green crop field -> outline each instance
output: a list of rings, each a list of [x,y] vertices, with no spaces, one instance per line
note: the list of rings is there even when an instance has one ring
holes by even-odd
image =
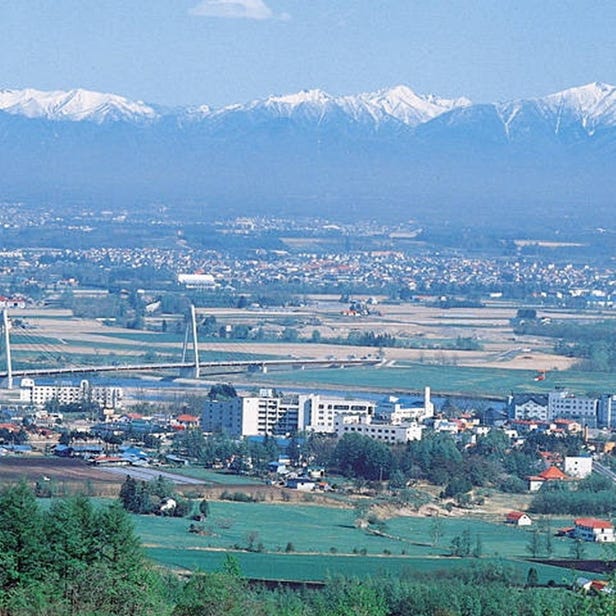
[[[132,516],[150,558],[173,568],[213,570],[221,566],[224,551],[231,550],[237,555],[245,575],[273,579],[322,580],[335,573],[362,575],[384,571],[394,572],[436,570],[482,562],[486,560],[506,562],[525,573],[530,565],[524,559],[528,557],[531,531],[493,522],[467,518],[440,518],[436,523],[433,518],[397,517],[386,521],[379,534],[354,526],[356,513],[352,509],[290,504],[217,502],[210,502],[210,514],[204,525],[206,534],[201,535],[188,532],[190,520],[147,516]],[[479,548],[481,558],[463,559],[449,557],[451,540],[465,532],[469,535],[472,550]],[[571,540],[553,537],[553,558],[567,559],[570,555]],[[603,545],[585,544],[585,557],[597,559],[612,558]],[[542,566],[541,576],[560,582],[569,574],[566,570]],[[571,523],[569,519],[552,521],[552,530]],[[435,524],[440,526],[440,536],[432,546],[432,531]],[[261,544],[259,553],[245,551],[251,541],[255,547]],[[292,553],[285,554],[289,542],[292,546]]]
[[[359,386],[369,388],[393,391],[421,391],[428,384],[436,394],[459,394],[491,396],[505,398],[511,391],[524,392],[549,392],[559,385],[580,393],[616,390],[616,374],[573,371],[549,372],[545,381],[535,382],[536,371],[452,366],[441,366],[411,363],[394,367],[372,367],[333,369],[308,369],[297,371],[280,373],[272,372],[266,375],[255,375],[253,380],[262,379],[267,382],[286,383],[305,386],[310,385],[324,385],[348,388]]]
[[[489,558],[481,559],[439,558],[427,558],[403,556],[337,555],[287,554],[280,553],[266,554],[242,552],[208,551],[173,549],[164,550],[153,548],[147,550],[147,554],[156,561],[172,569],[209,571],[222,570],[227,554],[231,553],[237,560],[243,576],[253,579],[307,581],[325,581],[337,576],[358,577],[393,575],[409,576],[443,573],[480,566],[492,568],[505,568],[511,571],[519,583],[524,583],[530,567],[534,567],[538,573],[540,583],[546,584],[553,580],[556,584],[570,583],[575,575],[572,571],[562,568],[514,559],[508,560]]]

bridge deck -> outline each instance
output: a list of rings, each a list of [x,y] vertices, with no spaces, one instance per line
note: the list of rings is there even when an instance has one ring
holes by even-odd
[[[111,365],[53,368],[42,368],[23,370],[12,370],[12,377],[35,376],[46,376],[68,374],[80,374],[84,373],[133,371],[137,372],[173,369],[190,369],[196,367],[195,362],[168,362],[170,363],[122,365]],[[204,362],[199,362],[199,369],[228,367],[229,368],[239,367],[300,366],[308,365],[313,366],[335,366],[376,365],[382,362],[377,359],[349,359],[345,360],[297,359],[280,359],[276,360],[239,360]],[[0,378],[7,378],[8,371],[0,371]]]

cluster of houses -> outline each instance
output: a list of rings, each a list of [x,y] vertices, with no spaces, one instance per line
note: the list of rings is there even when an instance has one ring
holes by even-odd
[[[616,536],[614,533],[614,526],[611,521],[588,517],[574,519],[574,525],[569,527],[558,529],[556,533],[557,536],[565,536],[584,541],[602,543],[612,543],[616,541]],[[532,525],[533,521],[527,513],[519,511],[511,511],[506,515],[505,522],[520,527],[527,527]]]
[[[528,488],[530,492],[537,492],[547,483],[553,482],[574,481],[586,478],[592,473],[593,465],[593,459],[591,455],[569,456],[562,458],[559,454],[551,452],[542,452],[541,456],[547,467],[536,475],[528,476]]]

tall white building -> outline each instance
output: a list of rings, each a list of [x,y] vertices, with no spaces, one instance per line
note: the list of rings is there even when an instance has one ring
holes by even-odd
[[[329,434],[336,434],[336,417],[340,415],[352,415],[366,417],[372,417],[375,412],[375,403],[370,401],[362,400],[350,400],[325,397],[317,394],[311,394],[309,397],[309,411],[306,417],[304,428],[307,431]]]
[[[612,394],[603,394],[600,399],[598,413],[598,427],[616,428],[616,395]]]
[[[260,389],[258,396],[240,396],[233,398],[217,400],[206,400],[202,416],[202,429],[206,432],[220,432],[233,436],[272,435],[283,435],[306,431],[336,434],[335,420],[336,414],[351,414],[369,416],[374,412],[374,403],[362,400],[349,400],[325,397],[317,394],[276,394],[272,389]]]
[[[544,394],[513,394],[509,399],[510,417],[516,420],[527,420],[548,421],[548,396]]]
[[[85,402],[95,402],[103,408],[113,409],[122,407],[123,391],[121,387],[93,386],[87,380],[83,380],[77,385],[56,384],[48,385],[37,385],[33,379],[23,378],[20,383],[20,401],[40,408],[50,401],[57,400],[61,405]]]
[[[564,462],[564,471],[566,475],[582,479],[592,474],[593,460],[589,454],[588,456],[566,456]]]

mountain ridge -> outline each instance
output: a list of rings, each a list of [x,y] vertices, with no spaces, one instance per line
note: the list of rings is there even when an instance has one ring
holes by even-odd
[[[189,118],[194,121],[217,120],[239,114],[261,114],[273,119],[291,119],[319,124],[328,115],[338,115],[359,124],[372,124],[376,129],[383,123],[394,121],[412,129],[451,111],[475,107],[472,101],[464,97],[449,99],[432,94],[418,94],[405,84],[354,95],[334,96],[320,89],[305,90],[283,95],[273,95],[243,104],[238,103],[215,108],[206,104],[173,108],[167,108],[114,94],[81,89],[45,91],[28,88],[20,90],[10,89],[0,90],[0,111],[33,119],[38,118],[56,121],[90,121],[100,124],[117,121],[151,123],[170,118]],[[494,106],[507,129],[519,112],[532,108],[550,122],[555,117],[561,120],[579,121],[583,128],[591,132],[599,125],[616,126],[616,87],[600,82],[595,82],[540,97],[507,101],[500,103],[480,103]]]

